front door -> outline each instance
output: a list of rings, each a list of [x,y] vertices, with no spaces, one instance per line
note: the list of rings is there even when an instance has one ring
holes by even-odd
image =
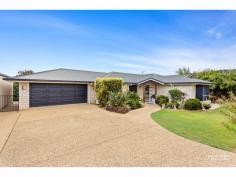
[[[150,102],[150,86],[148,85],[145,86],[144,95],[144,101],[146,102]]]

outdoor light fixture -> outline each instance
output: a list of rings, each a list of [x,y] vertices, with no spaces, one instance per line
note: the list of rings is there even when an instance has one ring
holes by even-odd
[[[22,85],[22,90],[26,90],[27,88],[27,86],[26,85]]]

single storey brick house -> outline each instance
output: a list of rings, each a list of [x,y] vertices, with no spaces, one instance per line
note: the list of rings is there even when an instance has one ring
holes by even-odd
[[[171,75],[163,76],[156,74],[137,74],[114,72],[107,73],[103,72],[99,72],[65,69],[57,69],[35,73],[30,75],[18,77],[8,77],[4,79],[13,82],[19,82],[19,109],[27,109],[31,107],[53,105],[77,103],[85,103],[96,104],[96,94],[94,88],[94,83],[97,77],[105,77],[122,78],[124,82],[123,91],[136,91],[140,98],[146,102],[150,102],[153,95],[168,95],[169,89],[177,88],[183,92],[187,98],[197,98],[201,100],[206,100],[209,93],[208,87],[210,82],[205,81],[189,77],[185,75]]]

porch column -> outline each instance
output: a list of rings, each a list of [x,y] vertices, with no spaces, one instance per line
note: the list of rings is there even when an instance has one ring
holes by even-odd
[[[155,84],[155,97],[157,94],[157,84]]]

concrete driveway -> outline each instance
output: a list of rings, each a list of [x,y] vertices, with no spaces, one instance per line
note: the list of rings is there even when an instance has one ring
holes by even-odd
[[[81,104],[79,105],[70,105],[35,108],[15,113],[0,113],[0,146],[1,150],[0,157],[0,166],[63,166],[116,167],[142,167],[146,166],[150,167],[167,166],[236,166],[236,154],[217,149],[188,140],[171,133],[158,125],[150,117],[150,113],[160,109],[154,105],[149,105],[144,108],[130,112],[124,115],[108,112],[94,105]]]

